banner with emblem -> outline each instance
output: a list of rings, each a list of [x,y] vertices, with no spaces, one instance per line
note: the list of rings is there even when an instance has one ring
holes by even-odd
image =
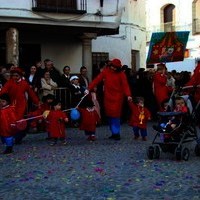
[[[176,32],[160,32],[152,33],[151,41],[150,42],[148,54],[147,59],[147,64],[151,64],[163,62],[163,63],[172,62],[183,61],[184,57],[184,55],[188,39],[189,33],[189,31],[180,31]]]

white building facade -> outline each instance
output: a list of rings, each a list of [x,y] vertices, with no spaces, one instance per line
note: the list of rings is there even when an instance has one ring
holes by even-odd
[[[142,67],[146,67],[146,27],[145,4],[145,0],[127,0],[122,8],[122,16],[120,24],[119,33],[118,35],[110,35],[98,37],[97,39],[92,41],[92,50],[94,54],[99,52],[103,52],[107,55],[109,59],[118,58],[122,61],[122,64],[127,65],[134,70],[137,70]],[[106,6],[106,0],[102,12],[102,16],[104,16],[104,9],[109,6]]]
[[[127,1],[125,0],[71,0],[19,0],[15,1],[11,0],[0,0],[0,63],[13,63],[26,68],[27,67],[37,60],[43,60],[47,58],[53,60],[55,67],[62,71],[62,69],[65,65],[69,65],[73,73],[78,73],[81,66],[85,65],[89,71],[89,76],[92,76],[92,40],[94,40],[98,37],[104,35],[111,35],[118,34],[122,11]]]
[[[168,69],[171,70],[176,69],[174,70],[181,71],[183,70],[188,71],[192,71],[195,67],[195,60],[200,58],[200,0],[166,0],[160,1],[150,0],[146,0],[146,21],[147,27],[146,25],[147,33],[147,54],[152,32],[160,32],[183,31],[190,31],[189,36],[186,48],[186,54],[184,60],[180,62],[168,63],[167,64]]]

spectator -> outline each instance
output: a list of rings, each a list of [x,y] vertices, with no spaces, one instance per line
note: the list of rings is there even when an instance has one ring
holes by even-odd
[[[55,68],[53,62],[51,60],[47,59],[46,59],[44,63],[45,65],[45,73],[46,71],[50,73],[50,76],[53,81],[56,82],[57,86],[59,87],[61,85],[61,81],[59,80],[61,80],[61,76],[59,71]]]
[[[64,109],[66,109],[70,107],[71,98],[70,91],[70,87],[71,85],[70,80],[71,76],[70,73],[70,67],[68,66],[64,66],[63,70],[63,74],[61,76],[61,87],[63,87],[60,93],[59,93],[61,101],[61,103]]]
[[[159,110],[161,109],[161,105],[164,100],[168,99],[172,90],[172,88],[167,86],[167,72],[166,65],[162,63],[161,63],[157,65],[157,70],[155,74],[154,73],[153,81],[153,85],[154,93],[157,103]]]
[[[80,69],[79,82],[80,87],[83,88],[83,91],[88,87],[89,83],[89,79],[87,75],[87,68],[84,66],[83,65]]]
[[[71,100],[71,107],[76,107],[77,105],[80,101],[83,95],[83,91],[82,93],[83,90],[80,85],[79,83],[79,79],[78,76],[73,76],[70,78],[71,86],[70,84]]]
[[[38,74],[37,71],[37,70],[36,66],[32,65],[34,66],[31,66],[29,71],[27,75],[26,74],[25,78],[35,93],[38,94],[39,89],[40,91],[41,85],[41,79]]]
[[[57,87],[58,86],[56,82],[53,81],[50,75],[50,72],[46,71],[44,74],[44,76],[45,77],[41,78],[41,87],[43,95],[41,96],[47,96],[49,94],[54,95],[54,91]]]
[[[70,86],[70,76],[71,78],[70,73],[70,67],[68,66],[64,66],[63,71],[63,73],[61,77],[61,87],[65,87],[69,88]]]

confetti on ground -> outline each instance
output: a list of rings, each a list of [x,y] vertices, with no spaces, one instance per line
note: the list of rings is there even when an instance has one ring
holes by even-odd
[[[149,134],[147,142],[133,140],[131,128],[126,125],[122,125],[122,140],[118,141],[114,141],[106,139],[110,134],[108,127],[104,126],[97,128],[97,141],[89,143],[83,133],[77,129],[68,129],[68,144],[65,146],[58,144],[52,147],[48,143],[45,139],[47,133],[33,134],[29,134],[22,145],[14,146],[14,155],[0,155],[0,191],[1,195],[0,199],[10,200],[25,199],[29,200],[46,199],[66,199],[74,200],[81,199],[90,200],[94,199],[98,200],[115,200],[128,199],[132,200],[147,199],[161,199],[165,200],[180,199],[200,199],[200,157],[196,157],[194,153],[194,145],[191,145],[191,153],[189,161],[182,161],[178,162],[174,159],[174,155],[162,153],[160,160],[148,160],[146,153],[148,147],[152,141],[153,135]],[[2,152],[4,147],[0,146]]]

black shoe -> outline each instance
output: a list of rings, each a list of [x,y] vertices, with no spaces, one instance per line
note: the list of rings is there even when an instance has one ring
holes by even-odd
[[[111,139],[115,139],[115,135],[112,135],[108,138]]]
[[[120,140],[121,139],[120,134],[112,134],[109,138],[109,139]]]
[[[119,134],[116,134],[115,136],[115,140],[120,140],[121,138]]]
[[[3,154],[9,154],[13,153],[13,147],[6,147],[5,152],[4,150]]]

